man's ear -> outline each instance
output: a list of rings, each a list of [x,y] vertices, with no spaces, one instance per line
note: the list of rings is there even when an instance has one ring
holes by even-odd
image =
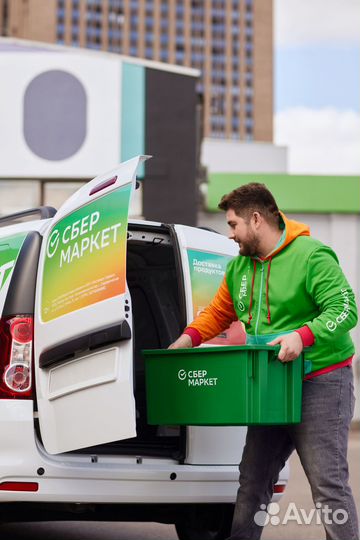
[[[261,224],[263,220],[263,218],[261,214],[257,211],[254,211],[252,215],[252,220],[255,227],[258,228]]]

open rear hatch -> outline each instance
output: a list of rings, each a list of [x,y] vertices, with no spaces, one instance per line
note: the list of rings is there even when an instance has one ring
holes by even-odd
[[[137,167],[146,158],[138,157],[121,164],[118,168],[94,179],[75,193],[58,211],[44,237],[40,255],[35,306],[35,368],[40,430],[43,443],[47,453],[55,454],[136,436],[136,412],[133,392],[132,327],[129,311],[131,301],[126,285],[126,259],[128,214],[131,195],[135,185]]]

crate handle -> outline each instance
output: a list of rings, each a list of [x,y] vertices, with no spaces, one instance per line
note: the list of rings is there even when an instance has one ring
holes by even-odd
[[[278,360],[278,355],[280,351],[281,347],[280,345],[275,345],[271,355],[269,355],[269,360]]]

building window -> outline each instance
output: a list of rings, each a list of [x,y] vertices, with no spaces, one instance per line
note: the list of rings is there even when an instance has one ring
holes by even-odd
[[[160,53],[160,57],[161,61],[166,62],[168,61],[168,51],[166,50],[161,50]]]
[[[240,112],[240,107],[239,94],[239,90],[237,90],[237,94],[234,94],[232,98],[232,106],[234,111],[239,112]]]
[[[185,56],[183,51],[176,51],[175,57],[176,61],[176,63],[183,63]]]
[[[88,48],[93,49],[99,50],[101,47],[100,43],[96,42],[88,42],[87,45]]]
[[[118,53],[118,54],[122,52],[122,50],[120,46],[119,45],[111,44],[109,46],[109,51],[111,52]]]
[[[73,11],[72,14],[72,24],[75,25],[79,24],[80,15],[78,11]]]

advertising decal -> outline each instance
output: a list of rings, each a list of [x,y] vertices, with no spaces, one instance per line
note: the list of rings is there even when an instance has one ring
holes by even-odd
[[[131,190],[131,182],[123,187],[71,213],[56,224],[50,234],[47,242],[42,286],[41,316],[44,323],[66,314],[124,293],[126,278],[126,251],[128,212]]]
[[[23,233],[16,235],[0,239],[0,313],[2,313],[12,274],[19,254],[24,241],[28,233]]]
[[[227,265],[233,257],[229,255],[222,255],[195,250],[187,249],[189,265],[192,291],[193,311],[193,316],[196,317],[209,304],[216,293],[224,277]],[[245,334],[239,321],[233,323],[227,330],[215,338],[207,342],[207,344],[236,345],[245,343]]]

